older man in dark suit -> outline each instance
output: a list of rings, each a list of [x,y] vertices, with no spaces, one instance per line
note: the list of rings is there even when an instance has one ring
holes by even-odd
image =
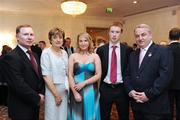
[[[100,101],[101,119],[104,120],[110,120],[110,115],[113,102],[114,104],[115,102],[116,106],[120,120],[128,120],[129,118],[129,98],[127,94],[126,93],[124,86],[124,79],[126,72],[126,71],[128,64],[128,58],[132,49],[125,45],[120,43],[120,37],[122,33],[122,24],[117,22],[117,23],[112,24],[109,28],[109,43],[106,44],[102,46],[97,49],[97,53],[99,56],[101,60],[102,69],[102,73],[100,87]]]
[[[141,24],[135,27],[134,33],[136,41],[140,49],[135,50],[137,51],[132,52],[130,56],[129,69],[127,73],[128,74],[125,80],[125,85],[127,89],[129,95],[132,99],[131,104],[132,102],[132,109],[134,114],[135,120],[166,120],[168,115],[170,111],[168,95],[168,88],[171,78],[173,70],[173,61],[172,54],[168,48],[154,44],[152,40],[152,34],[150,26],[149,26],[145,24]]]
[[[16,28],[16,37],[18,45],[17,46],[13,51],[6,55],[4,57],[2,61],[3,70],[3,74],[5,75],[7,83],[8,83],[9,90],[8,103],[8,109],[9,115],[12,120],[38,120],[39,118],[39,105],[43,103],[44,101],[44,84],[39,65],[39,62],[37,56],[33,53],[31,52],[30,48],[34,40],[34,33],[31,26],[29,25],[21,25]]]
[[[175,104],[176,110],[175,108],[176,112],[176,120],[180,120],[180,42],[179,44],[180,36],[180,29],[178,28],[174,28],[169,31],[169,37],[170,43],[169,47],[172,51],[174,60],[174,70],[172,79],[170,87],[170,95],[171,111],[171,115],[170,120],[173,120],[174,106]]]

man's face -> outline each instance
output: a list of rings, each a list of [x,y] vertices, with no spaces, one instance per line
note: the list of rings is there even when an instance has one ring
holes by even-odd
[[[70,47],[71,41],[71,39],[66,39],[65,46]]]
[[[121,32],[121,28],[117,26],[111,26],[109,32],[109,37],[110,41],[114,44],[118,43],[120,38]]]
[[[44,43],[40,42],[38,43],[38,47],[39,47],[43,50],[46,46]]]
[[[28,49],[32,46],[33,42],[35,37],[34,38],[34,33],[31,27],[22,27],[20,30],[20,31],[16,36],[18,44],[19,44],[24,47]]]
[[[136,42],[140,48],[144,48],[147,47],[152,39],[152,35],[149,29],[147,28],[136,28],[135,33],[134,31]]]

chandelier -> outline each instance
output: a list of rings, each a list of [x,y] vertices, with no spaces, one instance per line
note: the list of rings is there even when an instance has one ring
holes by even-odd
[[[74,16],[82,14],[86,11],[87,7],[87,5],[85,3],[78,0],[67,0],[61,3],[61,8],[64,13],[67,14]]]

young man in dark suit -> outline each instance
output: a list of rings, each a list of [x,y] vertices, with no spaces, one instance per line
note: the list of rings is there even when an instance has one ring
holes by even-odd
[[[170,96],[171,113],[170,120],[173,120],[174,106],[175,104],[176,110],[176,120],[180,120],[180,42],[179,44],[180,36],[180,29],[178,28],[174,28],[169,31],[169,39],[170,43],[169,47],[172,51],[174,60],[174,70],[172,79],[169,92]]]
[[[126,73],[126,69],[128,65],[128,58],[130,53],[132,49],[131,49],[127,46],[120,43],[120,37],[122,33],[123,29],[122,28],[122,24],[118,23],[113,23],[109,28],[109,43],[106,44],[102,46],[97,49],[97,53],[99,56],[101,60],[102,69],[102,73],[100,85],[100,101],[101,119],[104,120],[110,120],[110,115],[113,102],[114,104],[115,102],[116,106],[120,120],[128,120],[129,118],[129,99],[124,87],[124,78]]]
[[[34,33],[32,27],[29,25],[21,25],[16,28],[16,32],[17,46],[13,51],[6,55],[4,57],[2,61],[3,71],[3,73],[6,78],[7,83],[9,88],[8,105],[8,109],[9,117],[13,120],[38,120],[39,118],[39,107],[44,101],[44,84],[40,69],[39,62],[36,54],[32,53],[31,54],[30,48],[34,40]]]
[[[136,42],[138,45],[139,49],[131,53],[129,63],[129,68],[127,74],[128,74],[125,80],[125,85],[127,89],[129,95],[132,99],[131,104],[135,119],[136,120],[166,120],[168,115],[170,111],[168,95],[168,89],[170,81],[172,76],[173,68],[173,61],[172,54],[168,48],[154,44],[152,40],[152,34],[150,26],[149,26],[145,24],[141,24],[135,27],[134,33]]]

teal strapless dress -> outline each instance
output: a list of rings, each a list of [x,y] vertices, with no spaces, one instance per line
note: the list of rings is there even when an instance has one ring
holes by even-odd
[[[70,92],[70,102],[69,107],[68,120],[100,120],[100,113],[99,100],[98,83],[96,83],[88,85],[85,87],[79,92],[83,98],[82,102],[76,102],[74,98],[73,93]],[[84,81],[92,77],[95,73],[95,68],[94,63],[90,62],[92,63],[83,64],[79,63],[75,63],[74,66],[74,77],[75,83],[79,83]]]

